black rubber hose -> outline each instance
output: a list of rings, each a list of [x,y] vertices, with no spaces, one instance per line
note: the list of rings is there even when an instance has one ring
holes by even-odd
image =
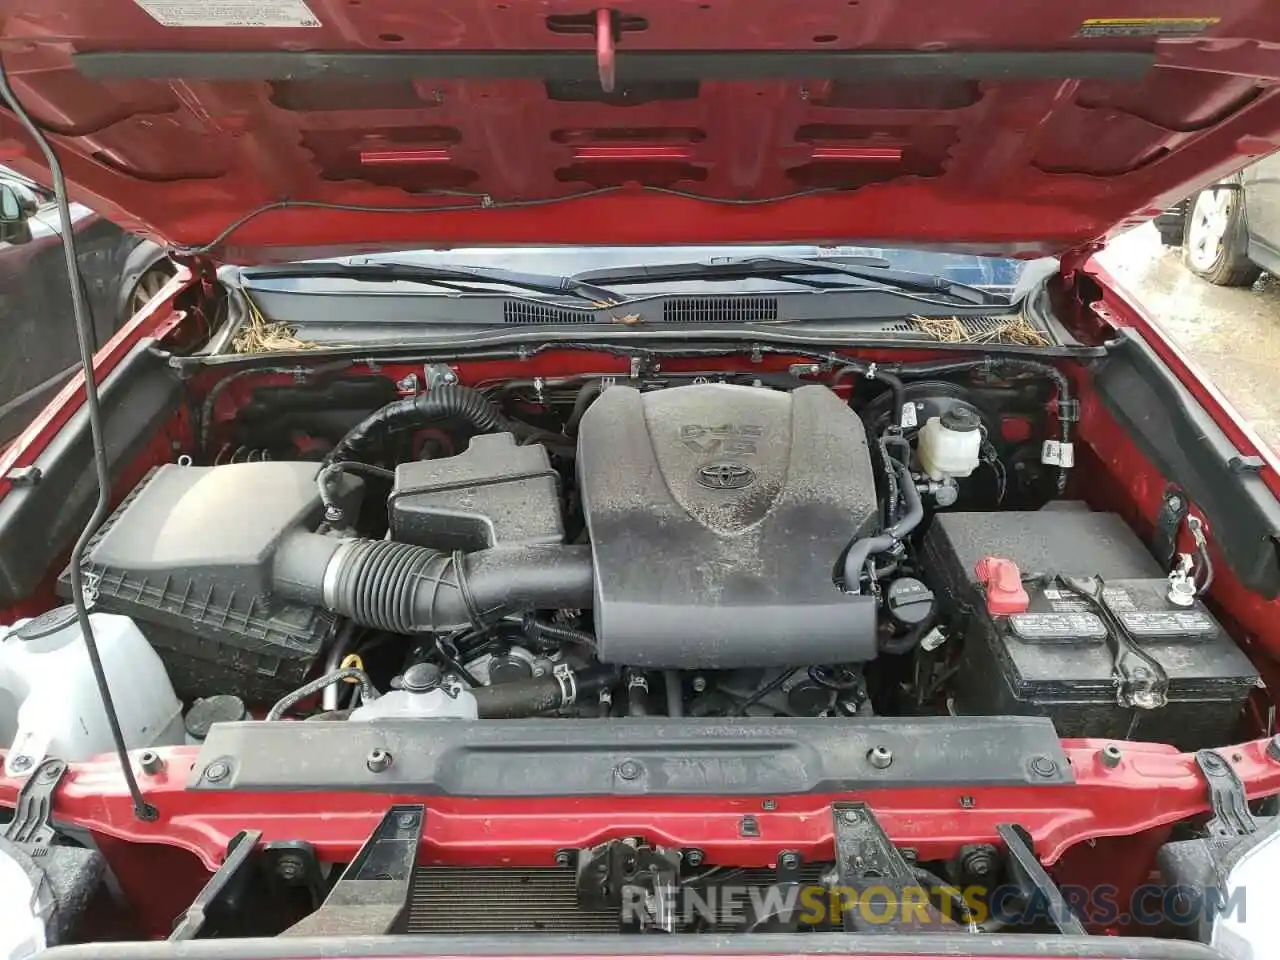
[[[317,475],[317,484],[321,500],[325,510],[325,519],[334,529],[347,526],[347,519],[339,503],[339,488],[341,477],[344,473],[360,473],[378,478],[394,481],[395,471],[373,465],[354,461],[332,462],[322,468]]]
[[[545,622],[530,617],[525,624],[526,630],[538,639],[547,639],[581,646],[593,651],[598,648],[596,638],[588,632],[565,625]]]
[[[885,493],[884,522],[886,526],[896,521],[899,499],[899,495],[897,475],[895,468],[895,461],[888,452],[886,439],[883,435],[878,442],[881,459],[881,464],[885,477]]]
[[[647,677],[641,672],[629,671],[627,681],[628,716],[635,717],[649,716],[649,688]]]
[[[567,436],[573,437],[577,435],[579,424],[588,407],[599,395],[603,389],[603,382],[597,379],[588,382],[581,387],[576,395],[573,408],[565,424],[565,432]]]
[[[478,717],[486,719],[531,717],[580,702],[595,701],[602,690],[613,686],[619,680],[616,669],[600,666],[593,666],[561,676],[552,675],[490,685],[470,691],[476,697]]]
[[[893,427],[899,426],[905,399],[905,387],[901,378],[879,364],[848,363],[837,370],[832,377],[829,385],[833,388],[846,376],[857,375],[871,378],[884,384],[891,390],[893,405],[890,422]]]
[[[272,706],[264,718],[268,721],[280,720],[288,709],[305,698],[349,678],[358,682],[364,702],[370,702],[378,698],[379,694],[365,671],[352,667],[339,669],[313,680],[283,697]]]
[[[327,462],[358,459],[388,433],[446,418],[461,418],[482,434],[510,429],[510,425],[482,392],[459,385],[442,385],[412,397],[393,402],[374,412],[348,431],[326,458]]]
[[[898,463],[897,468],[900,495],[906,509],[902,516],[881,534],[855,540],[847,549],[843,565],[844,590],[858,593],[862,569],[870,556],[890,549],[916,529],[924,517],[923,505],[908,467]]]
[[[590,546],[546,545],[491,549],[470,554],[444,553],[427,548],[384,540],[338,539],[310,533],[295,533],[280,544],[273,567],[273,584],[278,595],[322,606],[367,627],[400,634],[441,633],[484,624],[496,614],[535,609],[581,609],[593,606],[593,578]]]
[[[915,649],[926,634],[934,625],[932,616],[900,636],[883,638],[878,642],[878,651],[882,654],[898,655],[908,653]]]
[[[678,718],[684,716],[683,687],[680,672],[674,669],[663,670],[663,676],[667,705],[667,713],[669,717]]]

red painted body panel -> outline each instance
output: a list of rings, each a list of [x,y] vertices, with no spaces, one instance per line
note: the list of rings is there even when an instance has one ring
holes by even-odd
[[[1280,145],[1280,22],[1268,0],[1223,0],[1212,5],[1114,0],[1104,11],[1078,0],[1047,5],[988,0],[815,0],[800,6],[760,0],[632,0],[599,10],[567,0],[515,0],[511,3],[307,0],[319,26],[292,28],[164,27],[131,0],[0,0],[0,53],[20,96],[60,149],[76,197],[125,226],[183,245],[209,244],[240,216],[279,202],[368,206],[371,210],[273,209],[239,227],[215,252],[227,259],[295,258],[304,251],[436,245],[757,241],[933,243],[1026,253],[1069,249],[1156,212]],[[817,58],[849,54],[912,55],[1047,54],[1038,69],[949,66],[911,77],[891,73],[851,78]],[[359,69],[312,74],[280,63],[231,68],[226,54],[382,56]],[[42,177],[39,156],[11,118],[0,114],[0,158],[26,173]],[[91,55],[120,52],[212,55],[202,63],[104,65],[129,75],[94,76]],[[1086,58],[1134,53],[1152,68],[1116,77]],[[662,65],[628,68],[636,57],[657,52],[695,54],[684,74]],[[1086,22],[1100,14],[1146,23],[1122,37]],[[578,56],[569,80],[559,79],[551,57]],[[715,74],[712,59],[735,56],[731,75]],[[1206,16],[1199,26],[1180,30],[1169,18]],[[403,66],[416,52],[436,56]]]

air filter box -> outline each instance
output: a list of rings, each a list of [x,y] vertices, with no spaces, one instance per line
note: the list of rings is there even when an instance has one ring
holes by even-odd
[[[259,462],[209,467],[162,465],[149,473],[94,536],[84,556],[84,581],[95,596],[95,609],[134,617],[160,655],[178,694],[185,698],[232,692],[252,702],[273,701],[301,685],[336,629],[336,617],[326,611],[271,596],[270,563],[281,536],[297,528],[315,529],[324,513],[315,480],[319,464],[303,462]],[[340,495],[349,497],[361,482],[344,475]],[[60,586],[69,594],[69,574],[64,572]]]
[[[1080,510],[1051,509],[1036,512],[942,513],[935,517],[923,542],[923,565],[940,600],[951,637],[964,639],[954,690],[956,711],[963,715],[1031,714],[1051,717],[1062,737],[1119,738],[1168,742],[1188,751],[1229,742],[1245,700],[1259,677],[1249,661],[1201,603],[1185,609],[1167,601],[1168,580],[1156,561],[1119,516]],[[1157,661],[1168,676],[1168,705],[1146,711],[1118,706],[1108,623],[1085,600],[1049,580],[1025,584],[1029,602],[1024,612],[992,617],[975,570],[981,559],[995,556],[1015,561],[1023,575],[1053,574],[1080,579],[1102,577],[1107,607],[1134,644]]]

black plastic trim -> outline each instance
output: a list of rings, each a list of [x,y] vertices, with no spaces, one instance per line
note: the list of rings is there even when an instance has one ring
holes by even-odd
[[[334,960],[381,957],[425,958],[470,956],[503,958],[545,956],[617,957],[668,955],[732,956],[753,955],[831,955],[851,957],[1040,957],[1067,960],[1225,960],[1225,955],[1205,944],[1182,940],[1095,936],[1030,937],[1026,935],[988,935],[928,933],[907,935],[822,933],[784,934],[727,935],[685,934],[657,936],[594,935],[414,936],[199,940],[176,945],[162,942],[94,943],[53,948],[41,954],[41,960],[223,960],[311,960],[322,957]]]
[[[66,556],[75,538],[88,519],[97,495],[87,411],[81,406],[34,463],[41,471],[40,483],[11,489],[0,502],[0,607],[15,603],[37,588],[55,563]],[[182,387],[175,372],[168,368],[165,358],[152,349],[154,341],[148,338],[137,345],[102,382],[100,390],[108,464],[114,481],[178,406]]]
[[[627,51],[617,57],[616,75],[619,81],[804,79],[876,80],[952,78],[965,79],[1138,79],[1156,63],[1152,52],[1077,50],[1064,51],[951,51],[941,52],[774,50]],[[599,77],[594,51],[585,50],[511,50],[491,51],[437,50],[405,53],[340,51],[94,51],[74,54],[77,70],[93,78],[151,78],[216,80],[313,79],[527,78],[553,80],[592,79]]]
[[[1243,455],[1138,332],[1125,329],[1109,346],[1108,356],[1094,367],[1094,388],[1101,401],[1168,482],[1178,484],[1203,513],[1228,566],[1245,587],[1271,599],[1280,595],[1280,502],[1256,472],[1238,470]]]
[[[602,724],[595,721],[495,720],[479,724],[411,720],[334,724],[251,722],[216,725],[205,742],[188,784],[193,790],[363,791],[472,796],[560,796],[767,795],[833,792],[892,785],[1062,785],[1074,780],[1052,723],[1046,718],[1014,717],[983,718],[931,717],[907,719],[804,719],[776,721],[700,719],[628,718]],[[230,765],[232,774],[209,783],[202,773],[215,760]],[[391,766],[372,773],[366,759],[377,749],[395,758]],[[894,759],[882,769],[872,765],[867,754],[875,747],[887,747]],[[1046,778],[1030,771],[1035,758],[1048,758],[1036,767],[1055,771]]]

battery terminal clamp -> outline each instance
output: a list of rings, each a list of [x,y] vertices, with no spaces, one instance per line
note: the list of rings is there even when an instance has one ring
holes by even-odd
[[[1030,599],[1023,585],[1022,575],[1015,561],[995,556],[987,556],[978,561],[975,568],[976,579],[984,585],[987,611],[992,616],[1008,616],[1025,612],[1029,607]]]
[[[1085,602],[1107,627],[1107,642],[1112,658],[1112,670],[1118,706],[1142,710],[1153,710],[1165,707],[1168,703],[1169,678],[1162,665],[1136,643],[1127,627],[1114,613],[1104,599],[1106,588],[1104,580],[1097,576],[1082,581],[1073,577],[1057,576],[1056,581],[1067,591]]]

